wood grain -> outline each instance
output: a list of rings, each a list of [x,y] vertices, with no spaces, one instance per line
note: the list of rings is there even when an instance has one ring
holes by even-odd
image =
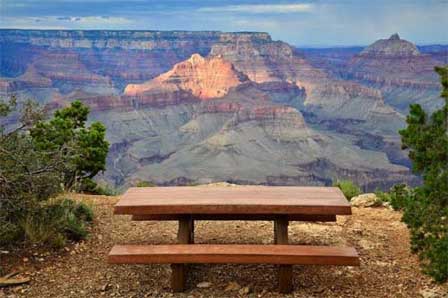
[[[288,293],[292,292],[293,288],[293,270],[292,265],[280,265],[278,275],[278,288],[280,293]],[[274,243],[278,245],[287,245],[289,241],[288,238],[288,227],[289,223],[286,217],[275,220],[274,225],[275,236]]]
[[[174,292],[180,292],[184,291],[186,284],[188,269],[187,264],[182,264],[176,263],[178,264],[171,264],[171,268],[172,272],[171,277],[171,286]],[[190,244],[194,243],[194,235],[193,237],[194,224],[192,218],[185,217],[180,219],[179,220],[177,239],[179,244]]]
[[[163,187],[131,188],[124,194],[116,205],[114,210],[115,214],[131,214],[135,215],[156,214],[284,214],[310,214],[333,215],[351,215],[350,205],[340,190],[334,187],[281,187],[259,186],[229,187],[196,187]]]
[[[159,264],[208,263],[260,264],[311,265],[341,265],[358,266],[360,261],[355,248],[344,247],[310,246],[288,245],[245,245],[223,244],[173,244],[171,245],[118,245],[114,246],[109,254],[108,262],[116,264],[146,264],[155,263]]]

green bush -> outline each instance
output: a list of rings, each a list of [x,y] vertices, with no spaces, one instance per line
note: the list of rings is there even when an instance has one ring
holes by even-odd
[[[89,127],[85,127],[88,112],[88,108],[77,102],[66,108],[55,112],[54,117],[47,122],[44,122],[44,111],[31,101],[18,103],[14,97],[8,102],[0,101],[0,246],[11,246],[20,243],[43,244],[61,248],[69,240],[83,240],[87,235],[89,222],[93,219],[92,210],[86,205],[69,200],[53,200],[66,189],[76,190],[85,182],[88,188],[95,184],[92,179],[99,171],[103,170],[108,144],[105,140],[105,131],[103,126],[95,122]],[[10,121],[18,118],[18,123]]]
[[[89,178],[84,178],[78,190],[79,192],[97,195],[114,196],[118,194],[116,190],[112,187],[106,184],[97,184],[94,180]]]
[[[0,247],[8,245],[8,244],[17,242],[22,236],[22,231],[18,225],[7,221],[0,221]]]
[[[375,189],[375,195],[379,198],[380,202],[390,202],[390,194],[379,189]]]
[[[87,226],[93,221],[93,211],[85,203],[78,203],[72,200],[67,199],[63,199],[40,205],[40,208],[28,213],[24,218],[19,221],[18,227],[21,231],[25,242],[36,245],[49,245],[56,248],[63,247],[67,240],[79,241],[86,238],[88,233]]]
[[[389,192],[384,192],[379,189],[375,190],[375,195],[383,202],[388,202],[394,210],[402,210],[409,202],[412,198],[412,190],[405,184],[397,184],[390,188]]]
[[[391,188],[389,193],[390,203],[393,209],[397,210],[401,210],[406,206],[410,203],[409,202],[412,198],[412,190],[407,187],[407,185],[403,184],[399,184],[395,185]]]
[[[157,185],[155,183],[148,181],[139,181],[136,185],[136,187],[156,187]]]
[[[402,220],[406,223],[410,230],[411,238],[411,250],[419,255],[424,272],[430,275],[438,282],[443,282],[447,280],[448,276],[448,206],[441,207],[431,201],[431,194],[427,192],[422,186],[410,193],[409,197],[403,207],[403,216]]]
[[[354,197],[359,195],[360,193],[361,195],[361,189],[351,181],[349,180],[337,180],[332,186],[339,187],[347,199],[350,200]]]
[[[436,67],[436,71],[440,75],[442,86],[441,96],[444,100],[444,106],[429,115],[419,104],[411,104],[410,112],[406,119],[407,127],[399,132],[404,149],[408,149],[414,172],[422,177],[424,183],[409,193],[402,187],[398,188],[392,200],[394,207],[403,209],[403,220],[409,228],[411,236],[411,246],[414,252],[418,253],[425,273],[430,274],[437,282],[445,282],[448,278],[448,66],[443,67]]]

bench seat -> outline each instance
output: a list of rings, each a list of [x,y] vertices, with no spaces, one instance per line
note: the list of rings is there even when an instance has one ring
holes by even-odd
[[[245,245],[223,244],[169,244],[167,245],[117,245],[113,247],[108,257],[108,262],[114,264],[167,264],[204,263],[218,264],[223,263],[246,264],[269,264],[292,265],[338,265],[359,266],[359,256],[354,248],[348,247],[311,246],[297,245]]]

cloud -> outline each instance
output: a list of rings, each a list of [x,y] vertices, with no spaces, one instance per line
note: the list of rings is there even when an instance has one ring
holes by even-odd
[[[46,29],[89,29],[94,28],[117,29],[122,29],[122,28],[133,24],[133,21],[127,18],[121,17],[99,16],[87,16],[83,17],[77,16],[48,16],[44,17],[22,17],[18,18],[14,17],[7,17],[0,20],[0,27],[3,28]]]
[[[312,4],[297,3],[293,4],[257,4],[237,5],[233,5],[210,7],[203,7],[196,10],[199,12],[222,13],[237,13],[260,14],[265,14],[274,13],[279,14],[303,12],[310,12],[314,8]]]

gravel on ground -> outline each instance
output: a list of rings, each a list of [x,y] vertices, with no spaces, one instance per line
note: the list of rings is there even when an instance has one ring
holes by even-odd
[[[118,201],[117,197],[78,195],[68,195],[74,198],[91,204],[96,214],[89,238],[81,243],[70,245],[59,252],[41,248],[21,249],[0,252],[0,263],[5,273],[18,272],[17,277],[32,279],[28,284],[0,289],[0,297],[158,297],[369,297],[422,297],[427,298],[448,297],[448,284],[438,285],[420,271],[418,258],[410,252],[408,228],[400,221],[401,214],[384,207],[372,208],[353,208],[353,216],[339,216],[336,223],[315,223],[291,222],[289,235],[291,244],[353,246],[359,251],[361,262],[361,267],[313,266],[294,266],[294,292],[286,296],[276,292],[276,265],[192,265],[188,281],[188,290],[183,293],[172,293],[170,289],[170,265],[109,265],[106,261],[108,252],[114,244],[176,243],[177,222],[132,222],[129,216],[113,216],[113,205]],[[201,221],[196,223],[195,238],[196,243],[231,243],[270,244],[273,239],[273,223],[264,221]]]

